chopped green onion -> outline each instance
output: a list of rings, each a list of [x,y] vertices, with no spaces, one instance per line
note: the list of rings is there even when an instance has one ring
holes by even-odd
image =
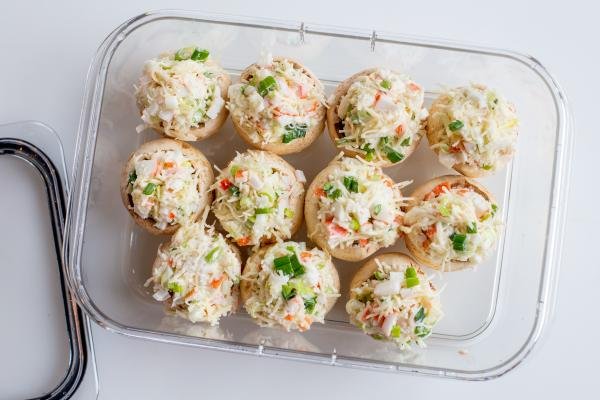
[[[421,307],[416,314],[414,318],[414,321],[418,323],[419,322],[420,322],[424,319],[426,315],[425,316],[425,311],[423,307]]]
[[[453,132],[459,130],[464,127],[464,123],[460,120],[454,120],[448,124],[448,128]]]
[[[216,246],[207,253],[204,258],[207,263],[209,263],[213,262],[217,255],[220,250],[220,246]]]
[[[352,217],[351,224],[351,228],[356,232],[360,230],[360,223],[356,217]]]
[[[264,208],[257,208],[255,209],[255,213],[256,215],[263,214],[269,214],[272,212],[272,208],[271,207],[268,207]]]
[[[175,53],[174,58],[177,61],[181,61],[185,60],[190,59],[195,50],[195,48],[191,47],[186,47],[188,48],[183,48],[179,50]]]
[[[416,277],[410,277],[406,278],[406,284],[407,288],[411,288],[415,286],[419,285],[420,282],[418,278]]]
[[[153,183],[148,183],[144,189],[143,192],[144,195],[151,195],[155,190],[157,185]]]
[[[453,233],[450,237],[453,243],[453,249],[457,251],[465,251],[465,247],[466,235],[464,234],[459,234]]]
[[[292,253],[296,252],[295,251],[295,247],[291,245],[287,246],[286,245],[286,249]]]
[[[289,256],[285,256],[274,259],[274,267],[276,271],[280,271],[284,275],[293,276],[294,272]]]
[[[373,161],[375,152],[373,149],[368,149],[370,150],[366,150],[365,159],[367,161]]]
[[[274,259],[274,265],[276,268],[291,263],[290,258],[288,255],[280,257]]]
[[[313,313],[314,310],[316,305],[317,299],[317,297],[315,296],[307,299],[304,299],[304,303],[305,311],[309,314]]]
[[[308,130],[308,125],[305,123],[292,123],[284,126],[285,131],[286,129],[286,133],[282,137],[282,143],[288,143],[296,139],[305,137],[306,133]]]
[[[289,219],[293,218],[294,216],[294,211],[288,208],[285,208],[284,211],[284,216]]]
[[[419,337],[425,337],[429,335],[431,331],[430,330],[430,329],[424,326],[416,326],[414,330],[414,333]]]
[[[386,151],[387,157],[392,163],[396,163],[401,161],[404,159],[404,155],[398,152],[392,148],[388,146],[384,146],[384,151]]]
[[[379,139],[379,145],[382,146],[388,144],[389,140],[389,137],[385,136],[387,137],[383,137]]]
[[[494,167],[491,165],[486,164],[481,167],[485,170],[490,170]]]
[[[133,170],[129,175],[128,180],[128,184],[132,184],[137,178],[137,174],[135,170]]]
[[[385,275],[382,271],[378,270],[375,270],[374,274],[373,272],[373,276],[376,280],[380,281],[385,279]]]
[[[181,293],[183,290],[182,286],[179,283],[175,282],[169,282],[168,285],[168,290],[173,292],[176,293]]]
[[[498,209],[498,206],[496,204],[492,204],[491,206],[492,212],[492,216],[495,215]]]
[[[239,188],[237,186],[233,185],[228,188],[229,192],[234,196],[239,196],[240,192]]]
[[[444,202],[438,206],[438,210],[442,216],[447,217],[449,217],[451,214],[451,204]]]
[[[237,166],[232,166],[230,169],[230,173],[232,177],[235,177],[236,173],[241,169]]]
[[[392,327],[390,334],[391,337],[394,338],[399,338],[401,334],[401,329],[400,327],[396,325],[397,326]]]
[[[381,81],[380,86],[388,90],[391,89],[392,84],[391,83],[389,80],[385,80],[385,79]]]
[[[403,140],[400,144],[402,146],[410,146],[411,140],[411,139],[412,138],[408,137],[404,139]]]
[[[408,267],[405,271],[405,277],[408,278],[415,278],[417,277],[417,273],[415,268],[413,267]]]
[[[373,211],[374,215],[379,215],[382,209],[382,205],[380,204],[378,204],[374,206]]]
[[[332,183],[328,182],[323,185],[323,189],[326,193],[327,197],[334,200],[340,197],[342,193],[340,189],[336,189]]]
[[[296,294],[296,289],[291,286],[287,284],[284,284],[282,287],[282,295],[283,297],[286,301],[292,299]]]
[[[264,97],[271,91],[277,88],[277,84],[275,80],[272,76],[268,76],[259,82],[258,87],[258,93],[263,97]]]
[[[477,226],[475,221],[474,220],[471,224],[467,225],[466,231],[470,234],[477,233]]]
[[[205,49],[198,49],[196,48],[192,54],[190,58],[195,61],[200,61],[204,62],[208,57],[209,55],[209,51]]]
[[[298,259],[297,255],[294,253],[290,258],[291,265],[293,270],[293,276],[295,277],[303,275],[305,273],[305,269]]]
[[[355,177],[350,176],[346,176],[348,177],[344,177],[343,181],[344,185],[348,191],[356,193],[358,192],[358,182]]]

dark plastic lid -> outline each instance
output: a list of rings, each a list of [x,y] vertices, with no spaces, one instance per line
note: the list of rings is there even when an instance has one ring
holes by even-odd
[[[0,221],[0,273],[2,277],[2,300],[0,306],[2,325],[0,332],[0,349],[2,369],[0,376],[0,398],[68,399],[79,389],[82,398],[95,398],[98,392],[95,366],[88,321],[81,313],[68,290],[61,255],[64,228],[65,196],[67,188],[65,163],[60,140],[51,128],[39,122],[22,122],[0,126],[0,181],[2,185],[2,211]]]

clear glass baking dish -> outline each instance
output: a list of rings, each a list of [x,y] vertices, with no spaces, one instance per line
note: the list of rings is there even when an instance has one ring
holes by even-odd
[[[120,26],[101,44],[89,72],[80,125],[68,213],[65,251],[70,285],[83,309],[101,326],[120,334],[172,343],[243,353],[341,366],[474,380],[491,379],[510,371],[526,357],[538,341],[550,315],[559,264],[568,175],[570,139],[570,119],[563,92],[535,58],[507,51],[372,31],[326,27],[308,24],[205,14],[185,11],[161,11],[139,15]],[[324,325],[317,324],[305,334],[289,333],[257,327],[243,311],[224,319],[217,329],[165,315],[162,306],[153,300],[145,286],[160,238],[152,237],[136,227],[121,204],[119,193],[119,172],[129,153],[142,143],[158,136],[153,132],[135,133],[139,120],[132,88],[140,73],[144,61],[164,51],[192,45],[209,48],[212,55],[237,79],[240,71],[258,58],[261,51],[293,57],[308,66],[325,84],[330,94],[339,81],[366,67],[381,66],[404,71],[427,89],[427,102],[431,101],[437,88],[480,81],[499,90],[516,104],[521,123],[517,157],[505,171],[482,181],[500,201],[506,228],[496,254],[475,270],[449,273],[440,278],[445,316],[423,350],[402,353],[384,343],[372,340],[348,323],[344,308],[349,280],[359,264],[337,262],[344,293]],[[387,171],[395,180],[414,180],[407,193],[424,180],[450,172],[438,163],[424,140],[417,152],[402,164]],[[221,166],[246,147],[228,122],[217,136],[196,144],[215,165]],[[284,157],[311,179],[337,154],[325,132],[310,148],[299,154]],[[394,247],[385,250],[405,250],[401,239]],[[305,240],[303,231],[296,239]]]

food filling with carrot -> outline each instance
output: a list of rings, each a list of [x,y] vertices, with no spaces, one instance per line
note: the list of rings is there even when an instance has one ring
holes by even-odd
[[[397,238],[402,215],[401,207],[404,200],[401,196],[400,189],[401,184],[394,184],[389,178],[385,177],[381,169],[356,158],[345,158],[341,159],[339,166],[328,178],[321,188],[316,189],[323,195],[318,195],[319,205],[317,216],[328,237],[328,243],[331,248],[343,248],[356,246],[365,247],[374,244],[385,247],[394,243]]]
[[[131,197],[135,213],[144,219],[151,218],[158,229],[164,229],[169,225],[179,224],[190,221],[192,217],[198,213],[200,205],[200,197],[198,193],[199,177],[190,160],[179,150],[161,150],[150,154],[139,155],[134,161],[134,168],[129,173],[127,192]]]
[[[424,92],[420,86],[414,83],[406,76],[389,70],[377,69],[369,74],[360,76],[350,87],[347,92],[340,100],[337,114],[341,121],[342,128],[337,143],[338,147],[345,148],[358,153],[368,161],[382,161],[397,163],[403,160],[408,154],[408,150],[414,142],[420,138],[422,121],[427,117],[427,110],[423,108]]]
[[[274,59],[268,54],[265,59],[250,67],[250,79],[230,86],[228,107],[234,119],[247,128],[253,141],[259,143],[290,143],[305,136],[307,132],[320,122],[318,111],[319,107],[325,105],[324,88],[320,82],[312,78],[290,60],[284,59]]]
[[[207,322],[215,326],[221,317],[235,311],[238,300],[238,287],[241,271],[241,264],[239,259],[221,234],[216,233],[213,226],[206,226],[203,221],[182,226],[176,233],[171,241],[160,246],[152,272],[152,276],[146,283],[154,292],[153,297],[158,301],[165,302],[167,310],[193,322]]]
[[[245,307],[249,314],[262,326],[281,326],[288,331],[296,329],[302,331],[308,330],[313,322],[324,323],[324,318],[330,302],[339,295],[336,283],[336,275],[329,255],[318,248],[307,249],[306,244],[288,241],[274,245],[267,250],[262,259],[258,271],[243,274],[242,279],[252,282],[252,293],[245,303]]]
[[[346,303],[346,309],[350,316],[350,322],[375,339],[389,341],[397,345],[403,350],[409,349],[413,343],[420,347],[425,347],[425,340],[431,333],[435,325],[443,315],[439,298],[439,293],[429,277],[415,265],[396,263],[388,263],[376,259],[377,267],[373,275],[357,287],[352,289],[352,298]]]

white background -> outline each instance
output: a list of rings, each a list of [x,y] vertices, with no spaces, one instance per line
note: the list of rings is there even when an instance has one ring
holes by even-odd
[[[600,355],[598,347],[600,263],[596,254],[600,213],[598,169],[600,142],[598,99],[600,66],[598,9],[592,8],[592,2],[546,2],[504,1],[491,3],[459,1],[346,1],[341,2],[298,0],[289,3],[261,1],[102,1],[88,3],[60,1],[19,1],[3,2],[0,13],[0,123],[29,119],[43,120],[59,132],[65,149],[67,164],[71,164],[87,67],[98,45],[110,31],[123,21],[146,10],[164,8],[181,8],[375,29],[417,35],[438,37],[515,50],[534,55],[554,74],[568,96],[575,119],[575,149],[572,160],[572,181],[556,312],[542,343],[525,363],[506,376],[490,382],[473,383],[366,372],[242,356],[128,339],[94,327],[101,399],[216,398],[341,398],[441,398],[494,399],[528,395],[548,399],[568,397],[597,398],[596,361]]]

